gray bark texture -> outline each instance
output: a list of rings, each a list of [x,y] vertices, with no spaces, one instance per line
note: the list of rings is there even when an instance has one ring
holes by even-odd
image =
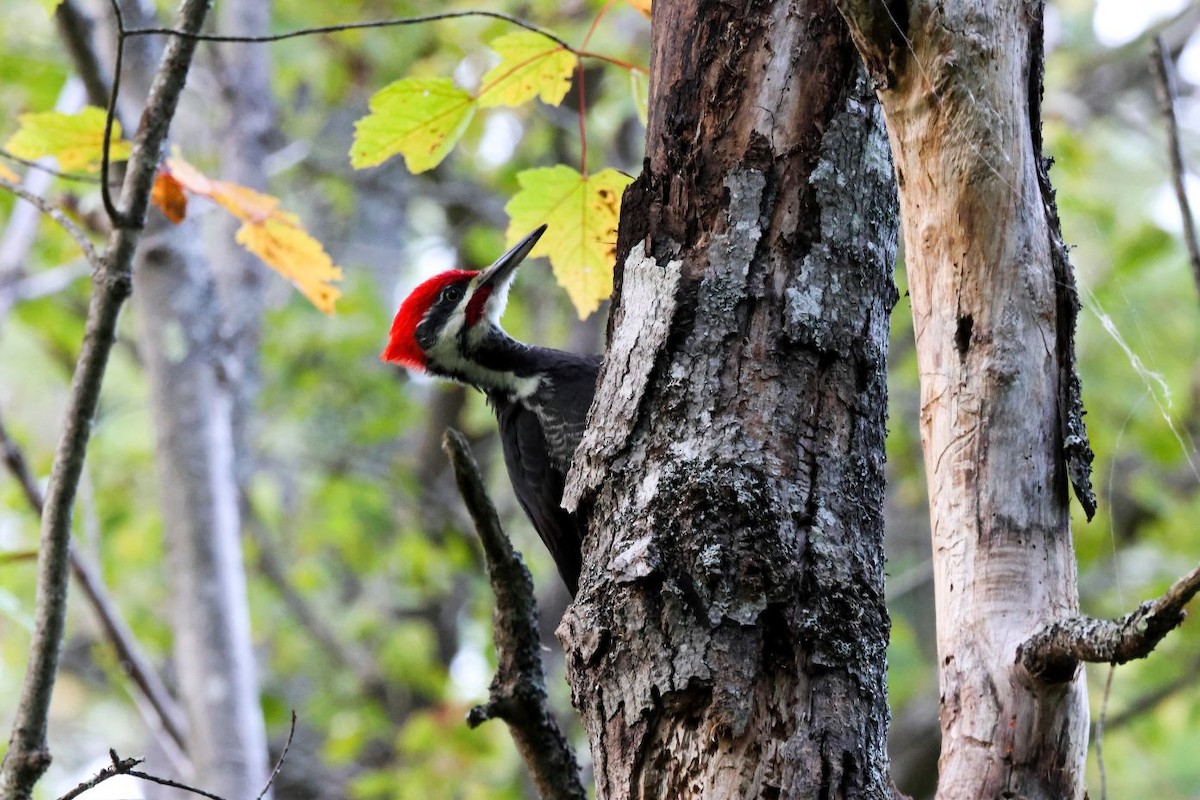
[[[840,0],[876,84],[888,125],[900,196],[921,386],[921,431],[930,495],[936,593],[942,739],[937,798],[1077,798],[1083,796],[1088,717],[1083,675],[1075,660],[1056,674],[1032,675],[1018,660],[1021,644],[1049,623],[1077,615],[1078,602],[1068,505],[1071,484],[1089,517],[1096,507],[1089,483],[1090,457],[1074,365],[1073,336],[1078,303],[1041,150],[1042,2],[1028,0],[888,3]]]
[[[568,499],[590,518],[581,590],[560,626],[575,704],[589,733],[599,798],[888,798],[885,656],[889,624],[883,597],[883,474],[886,401],[885,367],[897,227],[895,193],[880,112],[832,2],[675,2],[660,0],[654,7],[647,159],[643,173],[625,194],[609,346],[587,432],[569,480]]]
[[[180,690],[189,718],[188,750],[203,788],[226,798],[255,797],[265,783],[268,770],[265,730],[260,707],[240,541],[240,524],[232,423],[233,396],[219,379],[218,310],[214,281],[194,222],[163,230],[160,216],[154,244],[142,252],[135,274],[134,304],[142,329],[140,345],[148,373],[157,439],[156,451],[166,553],[174,600],[171,610]]]
[[[240,484],[244,485],[253,473],[254,410],[260,382],[259,371],[265,268],[261,260],[234,241],[241,223],[229,216],[220,218],[218,235],[213,237],[213,263],[222,315],[221,339],[228,352],[223,374],[233,398],[233,423],[236,470]],[[221,52],[221,83],[225,129],[222,135],[221,178],[258,191],[266,191],[268,178],[265,168],[271,136],[276,133],[276,107],[270,84],[270,48],[266,45],[226,44]],[[271,0],[227,0],[218,6],[217,20],[222,34],[245,36],[265,35],[270,32]]]

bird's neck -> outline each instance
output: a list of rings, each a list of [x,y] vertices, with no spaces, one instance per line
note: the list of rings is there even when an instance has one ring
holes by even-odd
[[[532,347],[514,339],[497,326],[488,324],[486,328],[469,333],[461,339],[454,351],[430,363],[430,371],[447,378],[473,386],[489,393],[497,392],[521,399],[529,398],[536,393],[542,381],[541,364],[538,353],[544,349]]]

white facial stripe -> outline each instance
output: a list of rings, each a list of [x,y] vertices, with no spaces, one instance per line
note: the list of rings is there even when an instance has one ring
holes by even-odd
[[[531,397],[537,390],[541,380],[537,377],[518,377],[511,374],[488,369],[462,357],[459,348],[459,335],[465,324],[465,311],[467,304],[465,300],[456,307],[443,326],[436,341],[426,352],[429,362],[448,371],[461,375],[477,386],[500,389],[522,399]],[[467,332],[468,347],[483,335],[485,325],[482,321]],[[495,322],[492,318],[491,298],[489,298],[487,319]],[[501,294],[507,294],[507,285],[501,289]],[[503,303],[498,308],[503,311]]]

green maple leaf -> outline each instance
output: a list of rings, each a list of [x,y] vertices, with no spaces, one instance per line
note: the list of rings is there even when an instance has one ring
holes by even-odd
[[[510,245],[542,223],[549,227],[531,253],[533,257],[548,256],[556,279],[567,292],[581,319],[590,316],[611,293],[616,251],[616,236],[622,193],[632,179],[611,168],[587,177],[565,165],[528,170],[517,175],[521,189],[505,207],[511,219],[507,234]]]
[[[424,172],[438,165],[460,139],[472,117],[477,103],[474,98],[447,78],[407,78],[392,83],[375,94],[369,102],[370,114],[358,121],[350,154],[352,165],[356,168],[376,166],[397,153],[402,154],[410,171],[414,173]]]
[[[501,62],[483,76],[479,96],[479,103],[482,107],[519,106],[538,96],[548,105],[559,105],[570,87],[570,80],[578,62],[576,55],[540,34],[526,31],[504,35],[490,42],[489,46],[501,56]]]

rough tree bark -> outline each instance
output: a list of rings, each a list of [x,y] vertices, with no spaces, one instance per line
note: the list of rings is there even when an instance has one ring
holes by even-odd
[[[599,798],[827,798],[887,796],[885,651],[889,624],[883,598],[882,515],[888,321],[896,296],[891,274],[896,242],[896,204],[881,117],[835,6],[829,1],[663,2],[654,8],[650,115],[645,170],[625,196],[618,252],[618,289],[598,395],[567,491],[591,522],[581,591],[560,626],[573,694],[591,742]]]
[[[1073,338],[1077,301],[1041,152],[1042,3],[1032,0],[963,3],[840,1],[877,86],[888,124],[900,195],[921,385],[921,432],[931,500],[943,738],[938,798],[1080,798],[1088,722],[1083,674],[1073,661],[1065,674],[1036,679],[1017,663],[1018,646],[1050,621],[1076,614],[1078,601],[1068,509],[1068,483],[1073,483],[1089,516],[1095,507],[1088,480],[1090,458],[1074,369]]]

